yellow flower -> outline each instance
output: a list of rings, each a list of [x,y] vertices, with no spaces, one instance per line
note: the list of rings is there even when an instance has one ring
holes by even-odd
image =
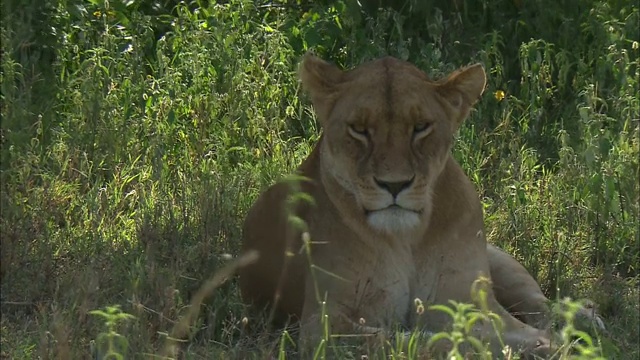
[[[494,94],[494,97],[497,99],[495,100],[502,101],[505,97],[505,92],[501,90],[497,90]]]
[[[101,16],[101,12],[98,10],[94,12],[93,13],[94,17],[98,18],[99,17]]]

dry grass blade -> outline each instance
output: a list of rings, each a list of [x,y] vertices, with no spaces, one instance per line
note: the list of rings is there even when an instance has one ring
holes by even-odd
[[[249,251],[231,262],[221,269],[209,280],[200,288],[192,298],[187,312],[182,318],[172,329],[167,339],[163,353],[161,354],[161,358],[166,359],[174,359],[176,352],[179,339],[183,339],[187,334],[191,325],[198,317],[200,310],[200,306],[207,296],[210,296],[216,288],[220,286],[240,268],[248,265],[256,261],[259,255],[257,251]]]

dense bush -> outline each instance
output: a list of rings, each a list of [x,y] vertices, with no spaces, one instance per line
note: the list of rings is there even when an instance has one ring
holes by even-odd
[[[109,328],[130,342],[115,349],[136,357],[158,351],[195,290],[225,262],[225,253],[237,255],[242,217],[260,190],[296,168],[320,135],[307,99],[300,92],[295,71],[301,55],[310,49],[346,68],[385,54],[409,60],[435,77],[471,62],[483,62],[490,76],[486,94],[460,132],[454,153],[478,188],[484,202],[489,239],[510,251],[537,277],[548,296],[590,297],[597,302],[610,330],[598,342],[608,358],[638,358],[640,238],[638,232],[639,202],[639,68],[640,11],[631,1],[416,1],[142,1],[25,1],[7,0],[2,3],[0,192],[2,333],[3,358],[49,357],[84,358],[102,344],[98,339],[106,319],[113,320]],[[240,354],[243,349],[241,320],[244,314],[233,280],[214,294],[186,352],[192,357],[212,358],[212,354]],[[94,316],[89,311],[116,304],[122,306]],[[119,320],[120,311],[134,315],[134,319]]]

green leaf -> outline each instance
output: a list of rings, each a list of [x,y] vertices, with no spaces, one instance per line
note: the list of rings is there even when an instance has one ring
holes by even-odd
[[[456,312],[452,309],[450,307],[443,305],[438,304],[429,306],[430,311],[431,310],[440,311],[449,314],[453,319],[456,315]]]

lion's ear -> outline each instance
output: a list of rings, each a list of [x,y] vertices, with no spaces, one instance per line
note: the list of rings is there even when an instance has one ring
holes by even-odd
[[[302,62],[299,69],[299,74],[303,87],[309,94],[316,112],[322,126],[327,118],[337,96],[338,86],[342,81],[344,72],[339,69],[335,66],[321,59],[310,53],[307,53]]]
[[[458,70],[453,73],[443,82],[438,87],[440,93],[451,105],[458,113],[456,126],[459,126],[462,121],[467,117],[470,110],[483,93],[486,83],[486,77],[484,69],[481,64],[476,64]]]

